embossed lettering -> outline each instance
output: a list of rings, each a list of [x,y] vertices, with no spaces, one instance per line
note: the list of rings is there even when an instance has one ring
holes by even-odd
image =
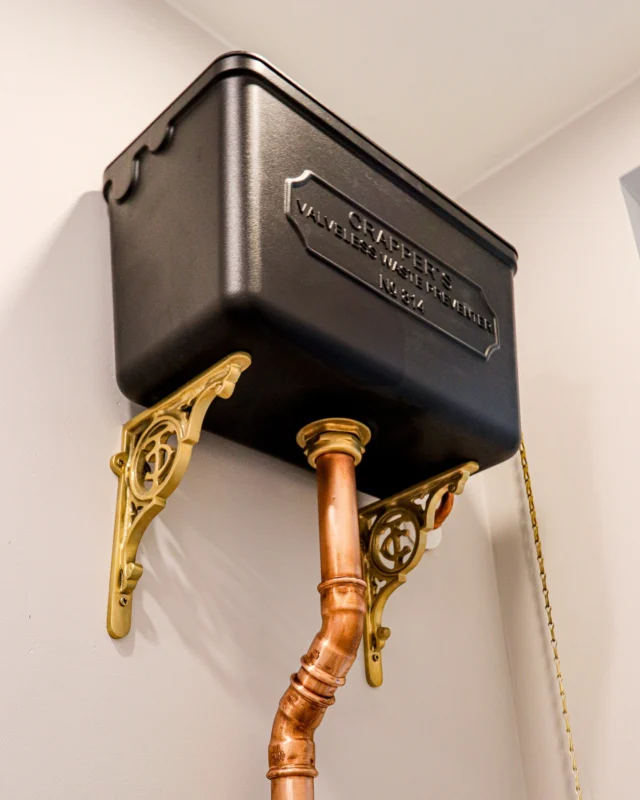
[[[388,225],[313,173],[306,172],[298,178],[286,180],[286,213],[310,253],[350,275],[437,329],[486,358],[499,346],[496,321],[487,298],[480,287],[465,275]],[[371,261],[379,263],[374,268]]]
[[[380,288],[384,290],[388,294],[392,295],[393,297],[397,297],[397,290],[395,282],[386,278],[385,279],[381,273],[379,276],[379,284]]]
[[[397,270],[398,262],[390,257],[386,252],[382,256],[382,261],[387,267],[393,271]]]
[[[375,234],[375,228],[371,222],[365,219],[364,224],[364,229],[365,235],[370,235],[371,239],[375,241],[374,232]]]

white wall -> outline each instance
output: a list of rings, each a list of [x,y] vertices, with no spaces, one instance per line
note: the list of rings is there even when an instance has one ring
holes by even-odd
[[[276,705],[320,621],[314,476],[208,435],[195,452],[190,473],[147,536],[139,554],[146,571],[136,592],[132,634],[120,642],[110,640],[104,626],[116,483],[107,462],[119,445],[120,426],[132,412],[114,382],[108,236],[105,208],[100,193],[102,169],[222,48],[163,4],[148,0],[30,0],[0,5],[0,72],[2,84],[0,343],[3,460],[0,467],[2,581],[0,693],[0,796],[17,800],[198,800],[210,797],[249,800],[268,796],[266,750]],[[362,798],[525,800],[493,561],[482,494],[476,482],[459,504],[443,543],[391,602],[387,619],[394,635],[385,652],[386,685],[379,691],[367,687],[360,662],[318,734],[318,798]]]
[[[587,798],[635,798],[638,793],[634,772],[638,750],[640,629],[638,625],[640,540],[637,535],[638,408],[640,401],[640,374],[638,355],[638,310],[640,302],[640,263],[618,179],[640,164],[640,82],[634,84],[463,197],[461,202],[515,244],[520,252],[520,270],[516,280],[518,338],[523,421],[532,471],[567,690]],[[488,473],[486,479],[496,562],[512,672],[529,800],[558,800],[574,796],[562,777],[566,775],[563,730],[557,706],[554,672],[548,657],[547,634],[516,461]]]

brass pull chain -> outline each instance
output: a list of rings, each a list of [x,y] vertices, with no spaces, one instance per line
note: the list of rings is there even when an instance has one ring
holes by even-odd
[[[575,793],[578,800],[583,800],[580,778],[569,715],[568,707],[560,661],[558,645],[550,600],[541,542],[537,520],[535,504],[528,464],[524,439],[521,440],[520,453],[522,472],[528,503],[531,527],[535,545],[540,578],[547,617],[554,663],[556,668],[556,675],[564,720],[573,776],[575,784]]]

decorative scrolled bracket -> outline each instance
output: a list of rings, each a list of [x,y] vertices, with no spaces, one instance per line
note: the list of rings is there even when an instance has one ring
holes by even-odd
[[[382,625],[383,610],[391,594],[406,581],[408,573],[416,567],[425,552],[428,534],[440,526],[451,510],[453,503],[453,495],[461,494],[468,477],[479,469],[475,462],[469,462],[390,497],[373,503],[360,509],[359,514],[363,556],[363,570],[367,588],[366,596],[367,608],[364,637],[365,663],[368,684],[378,688],[383,682],[382,651],[391,633],[390,629]]]
[[[119,480],[116,510],[107,617],[107,629],[112,638],[121,638],[127,635],[131,627],[132,595],[144,568],[136,562],[137,551],[143,535],[149,524],[165,507],[167,499],[178,486],[186,472],[194,445],[199,441],[203,422],[209,406],[216,397],[226,399],[230,397],[242,372],[250,366],[251,358],[247,353],[237,352],[226,357],[159,403],[139,414],[123,426],[121,451],[111,458],[111,467]]]

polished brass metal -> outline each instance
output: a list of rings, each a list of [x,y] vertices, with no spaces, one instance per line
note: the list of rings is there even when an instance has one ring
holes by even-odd
[[[383,683],[382,651],[391,633],[390,629],[382,625],[384,608],[391,594],[406,582],[408,573],[416,567],[425,552],[428,534],[440,526],[451,510],[454,495],[461,494],[468,477],[479,469],[475,462],[470,462],[443,473],[386,499],[377,501],[360,509],[359,516],[363,555],[363,571],[367,589],[366,597],[367,605],[364,638],[365,669],[368,684],[377,688]]]
[[[314,733],[322,721],[326,708],[333,704],[335,691],[345,683],[346,675],[354,662],[363,633],[366,585],[363,579],[359,536],[355,469],[370,438],[369,428],[352,420],[330,419],[307,425],[298,436],[298,442],[304,449],[310,464],[315,465],[317,473],[321,572],[321,582],[318,588],[321,598],[322,627],[301,662],[301,669],[292,676],[290,685],[281,699],[274,721],[269,749],[269,769],[267,776],[271,781],[271,800],[313,800],[316,771]]]
[[[204,417],[211,403],[217,397],[229,399],[242,372],[250,366],[251,358],[247,353],[238,352],[230,355],[154,406],[142,412],[123,426],[121,451],[111,458],[111,467],[118,478],[118,486],[107,616],[107,629],[112,638],[121,638],[127,635],[131,627],[132,595],[144,569],[136,560],[137,550],[148,524],[164,509],[167,499],[178,486],[188,467],[193,447],[199,440]]]
[[[540,580],[550,638],[551,647],[556,673],[557,683],[565,729],[574,784],[574,790],[577,800],[582,800],[583,794],[569,714],[567,697],[564,687],[564,681],[559,654],[559,650],[549,592],[535,505],[524,439],[522,439],[520,447],[520,456],[522,473],[528,504],[531,529],[533,537],[539,571]]]
[[[297,438],[297,443],[303,450],[311,467],[315,468],[317,460],[323,454],[335,452],[342,452],[352,456],[356,466],[361,462],[365,447],[370,441],[371,433],[368,427],[351,419],[339,418],[330,418],[311,423],[299,431]]]

